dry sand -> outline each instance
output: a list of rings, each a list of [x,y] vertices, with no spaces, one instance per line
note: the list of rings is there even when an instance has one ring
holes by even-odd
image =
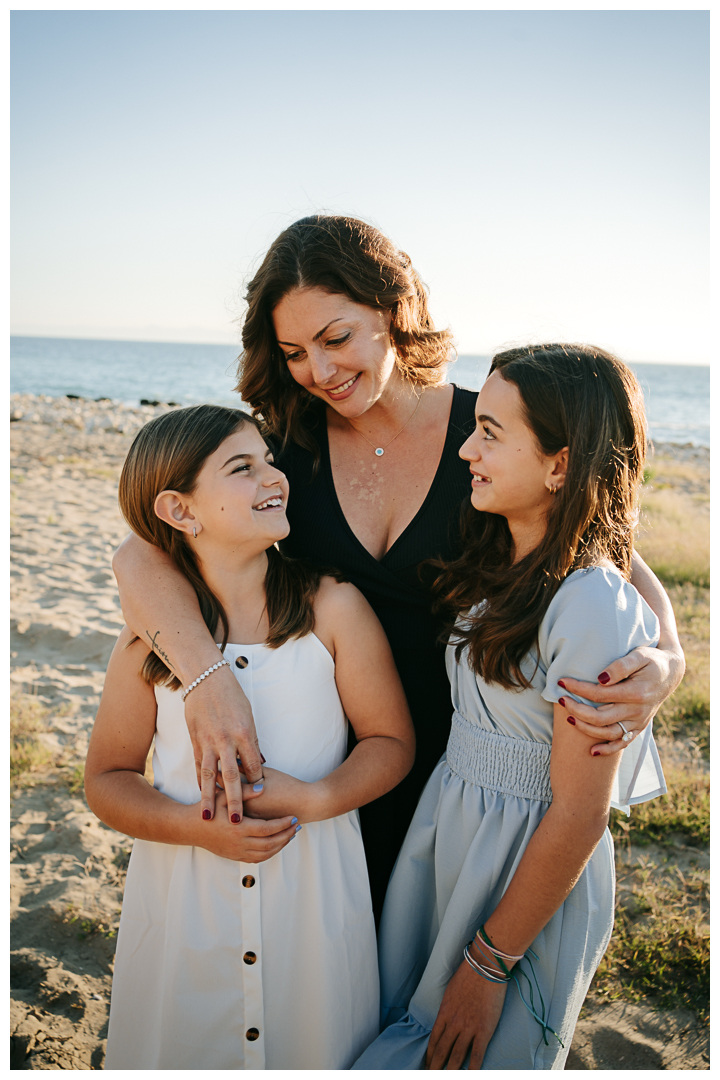
[[[33,695],[45,716],[42,738],[54,760],[12,791],[12,948],[11,1069],[98,1069],[103,1067],[115,940],[124,876],[133,840],[104,827],[89,811],[80,790],[72,794],[67,781],[84,756],[109,654],[122,622],[111,566],[112,551],[127,531],[116,505],[117,478],[133,432],[161,408],[128,409],[109,402],[95,403],[25,397],[13,398],[12,451],[12,686],[16,692]],[[648,1005],[602,1004],[590,999],[577,1029],[567,1069],[708,1069],[707,1032],[690,1012],[651,1009]],[[673,454],[706,464],[707,452],[673,448]]]

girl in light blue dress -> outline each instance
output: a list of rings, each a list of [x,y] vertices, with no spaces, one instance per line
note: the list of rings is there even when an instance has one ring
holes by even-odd
[[[638,647],[658,644],[658,620],[628,579],[647,437],[641,392],[631,370],[604,351],[586,346],[548,345],[511,350],[496,356],[477,403],[476,430],[460,450],[473,476],[464,555],[442,569],[436,586],[456,623],[446,656],[455,710],[447,751],[427,784],[393,872],[380,929],[382,1033],[353,1066],[358,1069],[563,1069],[580,1007],[611,935],[614,904],[614,848],[607,824],[610,805],[624,810],[667,790],[650,726],[638,736],[608,727],[609,736],[623,735],[628,748],[612,756],[580,732],[573,716],[573,697],[559,680],[569,676],[594,683],[609,661]]]

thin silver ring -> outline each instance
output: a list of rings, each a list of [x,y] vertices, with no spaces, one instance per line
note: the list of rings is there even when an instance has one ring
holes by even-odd
[[[625,736],[628,735],[628,730],[625,726],[622,721],[617,721],[617,722]]]
[[[634,736],[634,732],[629,731],[621,721],[617,721],[623,733],[622,737],[622,741],[626,743],[630,742]]]

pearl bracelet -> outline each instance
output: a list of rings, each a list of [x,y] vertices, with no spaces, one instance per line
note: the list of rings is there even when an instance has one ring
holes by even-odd
[[[223,659],[209,668],[204,672],[185,689],[182,692],[181,697],[184,702],[190,692],[204,679],[216,670],[225,665],[230,666],[228,661]]]

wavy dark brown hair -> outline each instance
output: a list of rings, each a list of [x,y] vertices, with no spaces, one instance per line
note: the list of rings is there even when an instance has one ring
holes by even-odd
[[[449,620],[462,617],[447,637],[457,643],[456,658],[467,648],[470,665],[485,680],[510,688],[526,688],[531,684],[521,670],[521,662],[536,645],[539,625],[561,583],[572,570],[610,560],[627,579],[630,573],[634,529],[638,518],[638,498],[646,451],[646,423],[641,389],[631,370],[613,355],[588,345],[547,344],[513,349],[495,355],[490,369],[518,387],[527,422],[543,455],[554,455],[566,446],[570,447],[566,480],[553,499],[543,540],[534,550],[514,565],[511,534],[504,516],[476,511],[469,503],[463,521],[463,555],[452,563],[432,563],[440,572],[432,585]]]
[[[314,453],[319,461],[317,445],[311,431],[324,406],[291,377],[284,354],[277,344],[272,318],[275,307],[294,288],[320,288],[376,310],[391,312],[389,332],[396,352],[398,369],[407,379],[421,386],[441,384],[452,346],[449,330],[436,330],[428,310],[426,289],[407,255],[395,247],[380,231],[358,219],[331,215],[316,215],[296,221],[274,241],[246,290],[247,309],[242,328],[243,351],[239,359],[237,390],[284,448],[289,439]]]
[[[262,425],[245,411],[212,405],[200,405],[168,412],[149,422],[137,433],[124,464],[119,485],[119,502],[121,511],[130,528],[144,540],[169,554],[196,592],[204,621],[213,635],[222,628],[222,649],[227,645],[229,629],[226,611],[203,578],[189,538],[156,515],[154,507],[157,496],[166,489],[190,496],[196,487],[199,474],[206,460],[226,438],[246,425],[252,425],[263,435]],[[301,637],[311,632],[314,626],[313,599],[320,583],[321,572],[299,560],[286,558],[272,545],[267,551],[268,565],[265,586],[267,611],[270,627],[266,644],[275,649],[292,637]],[[144,661],[141,673],[148,683],[166,685],[177,690],[182,684],[157,655],[152,651]]]

